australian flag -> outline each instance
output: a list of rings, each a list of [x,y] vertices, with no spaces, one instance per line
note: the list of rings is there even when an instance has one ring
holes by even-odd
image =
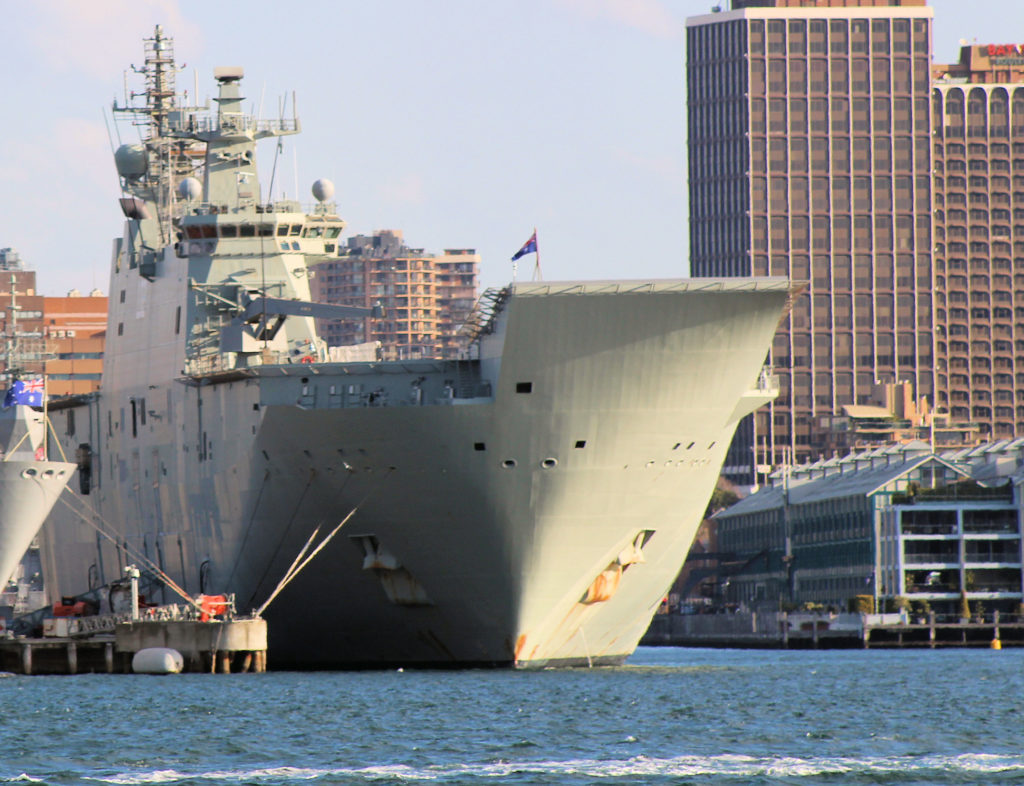
[[[530,238],[521,248],[516,254],[511,257],[511,261],[515,261],[529,253],[537,253],[537,240],[536,231],[534,231]]]
[[[3,404],[5,408],[20,404],[36,407],[43,407],[44,379],[33,379],[31,380],[14,380],[10,388],[6,393]]]

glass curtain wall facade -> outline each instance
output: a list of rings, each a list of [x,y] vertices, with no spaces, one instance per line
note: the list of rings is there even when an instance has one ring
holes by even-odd
[[[802,462],[820,455],[819,416],[837,413],[844,404],[867,404],[874,382],[912,382],[916,398],[934,396],[931,164],[931,8],[919,6],[853,6],[836,0],[826,7],[756,7],[688,19],[687,48],[691,269],[694,276],[781,275],[808,284],[775,336],[769,361],[781,378],[781,396],[742,424],[727,463],[727,473],[743,481],[736,471],[759,463]]]

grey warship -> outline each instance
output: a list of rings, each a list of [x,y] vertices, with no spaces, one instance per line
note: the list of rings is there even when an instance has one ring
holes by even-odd
[[[261,121],[243,112],[242,68],[218,68],[216,110],[189,106],[176,90],[172,40],[159,29],[145,42],[144,91],[114,110],[140,128],[140,141],[117,149],[125,229],[113,246],[108,330],[101,393],[52,410],[56,431],[79,458],[79,479],[70,486],[85,511],[117,533],[112,544],[62,506],[45,525],[41,542],[47,586],[61,596],[95,590],[120,575],[131,551],[141,552],[189,592],[234,592],[240,610],[265,603],[317,527],[329,529],[352,514],[340,532],[266,609],[271,667],[496,666],[520,667],[620,663],[632,652],[686,556],[739,419],[778,393],[761,364],[792,292],[781,279],[706,279],[538,282],[513,284],[482,297],[474,345],[464,361],[332,362],[313,318],[355,315],[310,302],[309,278],[317,263],[336,255],[344,226],[323,180],[314,185],[315,205],[263,199],[254,151],[258,140],[300,132],[297,117]]]

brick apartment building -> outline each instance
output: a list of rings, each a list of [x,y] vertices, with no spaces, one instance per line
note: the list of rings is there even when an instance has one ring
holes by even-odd
[[[92,392],[99,389],[106,327],[108,300],[96,289],[86,297],[74,290],[65,297],[42,296],[36,293],[36,271],[25,269],[18,254],[12,249],[0,249],[0,334],[4,338],[0,354],[0,382],[6,390],[13,372],[25,377],[46,375],[48,396],[53,397]]]
[[[338,259],[318,265],[312,284],[313,299],[321,302],[358,306],[371,306],[380,301],[387,314],[383,319],[321,322],[317,328],[331,347],[375,341],[381,342],[381,359],[458,358],[466,351],[466,339],[460,335],[460,328],[470,313],[476,299],[480,257],[473,249],[446,249],[443,254],[431,254],[405,246],[401,231],[385,230],[368,235],[358,235],[348,239],[346,248],[340,249]]]

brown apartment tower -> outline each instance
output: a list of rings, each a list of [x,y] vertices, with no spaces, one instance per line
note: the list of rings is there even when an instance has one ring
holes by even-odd
[[[936,405],[948,410],[954,420],[977,422],[984,439],[1002,439],[1024,435],[1024,45],[996,43],[962,47],[959,63],[933,67],[935,255],[936,299]]]
[[[406,247],[401,231],[381,230],[369,235],[359,235],[349,238],[337,257],[318,266],[312,285],[313,299],[323,302],[366,307],[379,303],[385,308],[383,319],[323,322],[317,329],[331,347],[379,341],[381,359],[402,360],[435,358],[454,359],[465,357],[468,347],[468,336],[461,330],[472,311],[477,296],[480,256],[474,249],[446,249],[441,255]]]
[[[917,396],[935,400],[932,225],[931,10],[922,0],[861,1],[849,0],[734,0],[732,9],[687,20],[688,133],[691,272],[697,276],[781,275],[809,283],[774,338],[770,361],[781,378],[781,397],[741,425],[723,474],[750,482],[752,464],[803,461],[816,456],[820,419],[850,404],[867,404],[876,382],[909,382]]]

